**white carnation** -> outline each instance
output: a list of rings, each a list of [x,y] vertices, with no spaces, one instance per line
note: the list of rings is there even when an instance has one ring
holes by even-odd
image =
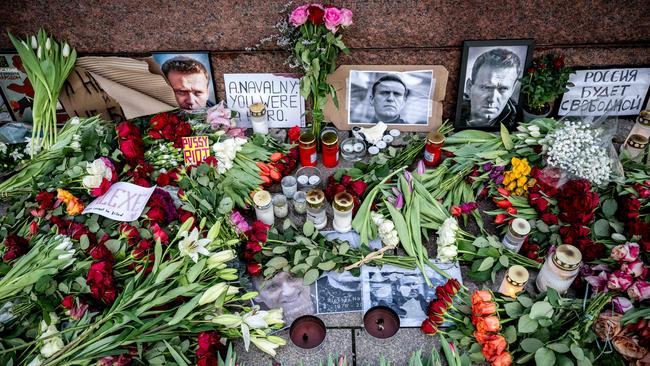
[[[84,176],[82,180],[82,184],[84,187],[88,189],[92,189],[96,188],[100,186],[102,182],[102,176],[98,175],[87,175],[89,176]]]
[[[384,220],[379,226],[379,233],[383,235],[386,235],[392,231],[393,231],[394,227],[394,226],[393,222],[389,220]]]
[[[438,249],[437,258],[441,261],[446,262],[455,261],[456,258],[458,254],[457,246],[451,245],[449,246],[439,247]]]

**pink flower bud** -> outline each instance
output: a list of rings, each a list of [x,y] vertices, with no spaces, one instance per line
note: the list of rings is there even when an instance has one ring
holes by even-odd
[[[307,21],[308,17],[308,13],[307,9],[310,5],[302,5],[293,10],[293,11],[290,16],[289,20],[292,25],[296,27],[297,27],[303,24]]]
[[[637,243],[628,243],[622,244],[617,246],[612,249],[611,256],[614,259],[618,261],[631,262],[636,260],[639,256],[640,248]]]
[[[608,281],[607,286],[609,289],[616,290],[620,290],[624,291],[628,289],[632,284],[633,280],[632,276],[624,272],[619,270],[611,274]]]
[[[647,273],[648,269],[644,265],[644,263],[638,259],[632,262],[625,262],[621,264],[621,271],[622,271],[634,277],[644,277]]]
[[[629,297],[635,300],[640,301],[645,300],[650,298],[650,282],[642,280],[638,280],[626,290]]]

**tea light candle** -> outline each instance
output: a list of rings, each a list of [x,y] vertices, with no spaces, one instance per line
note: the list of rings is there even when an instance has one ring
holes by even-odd
[[[305,315],[296,319],[291,325],[289,332],[290,338],[293,344],[302,349],[312,349],[320,345],[324,341],[326,334],[326,328],[321,319],[311,315]]]
[[[379,141],[374,145],[381,150],[385,149],[387,147],[387,143],[385,141],[381,140]]]
[[[564,244],[557,247],[556,251],[548,255],[536,279],[536,285],[540,292],[545,292],[550,287],[562,294],[566,292],[577,276],[579,271],[582,256],[580,250],[572,245]]]
[[[369,309],[364,316],[364,327],[367,333],[376,338],[383,339],[391,337],[400,329],[400,321],[398,315],[391,309],[385,306],[376,306]]]
[[[353,145],[353,150],[355,153],[359,153],[363,152],[363,151],[365,147],[363,143],[362,142],[358,142]]]
[[[309,177],[306,175],[300,175],[297,179],[297,181],[299,184],[304,186],[305,185],[309,184]]]
[[[395,129],[391,129],[389,132],[389,135],[393,137],[395,139],[401,135],[401,132],[399,130]]]
[[[502,294],[510,297],[515,298],[517,294],[523,290],[527,282],[529,277],[529,272],[522,266],[518,265],[514,265],[508,269],[500,286],[498,292]]]
[[[316,186],[319,185],[321,180],[320,177],[316,175],[313,175],[308,178],[308,184],[312,186]]]
[[[279,218],[283,218],[287,216],[288,214],[288,209],[287,200],[285,196],[279,194],[274,196],[272,201],[273,205],[273,209],[275,216]]]
[[[292,198],[295,194],[297,190],[297,181],[295,177],[291,176],[286,176],[282,178],[281,183],[283,194],[288,198]]]
[[[379,148],[376,146],[372,146],[368,148],[368,153],[372,156],[377,155],[379,152]]]
[[[268,225],[274,225],[274,210],[273,210],[271,194],[268,191],[262,190],[255,193],[253,197],[253,202],[255,206],[256,219],[261,221]]]
[[[384,135],[382,138],[383,142],[385,142],[387,144],[391,144],[393,142],[394,138],[392,136],[388,135]]]
[[[354,152],[354,145],[352,144],[346,144],[341,146],[341,150],[345,153],[350,153]]]

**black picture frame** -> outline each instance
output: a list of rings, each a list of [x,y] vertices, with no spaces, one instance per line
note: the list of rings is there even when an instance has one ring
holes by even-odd
[[[217,92],[217,85],[214,74],[213,70],[212,59],[212,55],[210,51],[204,50],[170,50],[166,51],[152,51],[150,55],[155,63],[160,67],[162,67],[162,63],[158,63],[155,56],[166,55],[178,55],[199,54],[207,56],[207,64],[202,61],[197,59],[197,61],[201,63],[205,66],[207,66],[207,70],[209,74],[209,83],[208,87],[210,92],[210,95],[208,99],[209,103],[206,107],[210,107],[211,105],[215,105],[220,102]]]
[[[645,63],[643,64],[610,64],[606,65],[582,66],[570,66],[574,71],[574,73],[578,71],[593,70],[627,69],[637,69],[650,68],[650,64]],[[560,109],[565,93],[562,93],[557,99],[553,106],[551,115],[560,118],[568,116],[568,114],[560,115]],[[642,99],[640,112],[645,109],[650,99],[650,86],[646,91],[645,95]],[[637,117],[639,113],[634,113],[632,114],[617,114],[616,117]]]
[[[532,56],[534,45],[534,39],[517,39],[513,40],[468,40],[463,42],[463,48],[459,81],[456,111],[454,126],[455,130],[474,129],[490,131],[496,131],[500,129],[500,124],[504,123],[508,129],[514,129],[521,118],[521,109],[518,102],[520,98],[520,80],[526,70],[532,63]],[[471,98],[466,89],[471,78],[473,63],[480,55],[490,52],[495,49],[504,49],[519,57],[519,67],[516,81],[511,89],[512,91],[507,100],[503,101],[503,105],[498,104],[487,111],[495,109],[495,116],[486,121],[476,121],[469,124],[471,113]],[[510,57],[506,53],[504,57]]]

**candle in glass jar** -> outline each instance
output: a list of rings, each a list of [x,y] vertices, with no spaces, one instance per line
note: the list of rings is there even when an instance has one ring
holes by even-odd
[[[297,191],[293,197],[293,201],[294,213],[299,214],[305,214],[307,209],[306,194],[305,192],[301,191]]]
[[[354,202],[352,195],[346,192],[340,192],[335,195],[333,205],[332,203],[333,213],[333,226],[334,230],[340,233],[345,233],[351,230],[352,213]]]
[[[253,197],[253,202],[255,206],[256,218],[261,221],[268,225],[274,225],[274,213],[271,195],[268,191],[262,190],[255,193]]]
[[[508,249],[516,253],[519,251],[528,234],[530,233],[531,227],[527,220],[520,218],[516,218],[511,221],[507,231],[502,241],[503,245]]]
[[[279,218],[283,218],[287,216],[288,214],[288,206],[286,197],[283,195],[278,194],[274,196],[272,201],[273,205],[273,209],[275,216]]]
[[[281,183],[283,194],[288,198],[292,198],[295,194],[297,190],[297,180],[295,177],[291,176],[286,176],[282,178]]]
[[[336,130],[327,130],[322,133],[321,137],[322,145],[322,149],[323,165],[328,168],[335,168],[338,164],[339,142],[338,135]]]
[[[441,160],[442,152],[442,148],[444,144],[445,139],[444,135],[436,131],[428,133],[427,137],[424,154],[424,165],[431,167],[435,167],[439,165]]]
[[[311,132],[304,132],[299,139],[299,149],[300,161],[302,166],[309,166],[311,167],[316,166],[317,159],[316,144],[316,140],[314,136]]]
[[[264,134],[268,134],[268,122],[265,105],[262,103],[255,103],[249,106],[249,112],[251,116],[251,120],[252,128],[254,133]]]
[[[562,294],[566,292],[577,276],[579,271],[582,256],[580,251],[575,246],[564,244],[557,247],[556,251],[548,255],[537,277],[536,282],[537,287],[540,292],[546,292],[549,287],[555,289],[558,293]]]
[[[364,316],[363,320],[364,322],[364,329],[372,336],[376,338],[383,339],[389,338],[396,334],[400,327],[400,320],[395,311],[385,306],[376,306],[369,309]]]
[[[324,341],[326,334],[326,328],[321,319],[311,315],[305,315],[296,319],[291,325],[289,332],[289,336],[293,344],[302,349],[311,349],[317,347]]]
[[[628,139],[623,149],[628,152],[630,158],[634,159],[640,155],[642,155],[644,151],[648,145],[649,141],[648,137],[638,134],[632,134]]]
[[[307,220],[312,221],[315,228],[319,230],[325,227],[327,223],[327,219],[325,203],[325,197],[323,191],[319,189],[313,189],[308,192],[306,197],[307,203]]]
[[[518,265],[514,265],[508,269],[500,286],[498,292],[502,294],[510,297],[515,298],[517,294],[523,290],[527,282],[529,277],[529,272],[522,266]]]

